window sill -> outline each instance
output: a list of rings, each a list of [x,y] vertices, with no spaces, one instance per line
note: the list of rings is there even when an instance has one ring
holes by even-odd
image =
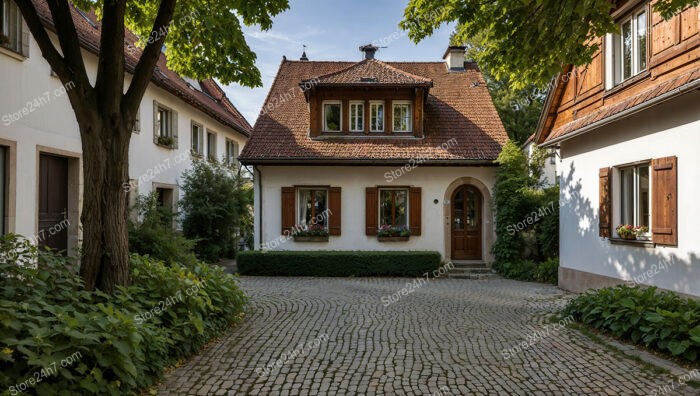
[[[620,238],[609,238],[611,244],[618,245],[624,245],[649,248],[654,248],[656,244],[651,241],[643,240],[628,240]]]
[[[635,76],[631,77],[624,81],[616,85],[612,88],[608,90],[604,93],[603,97],[606,98],[619,92],[633,85],[637,84],[637,83],[650,77],[652,75],[648,67],[647,70],[640,73]]]
[[[410,237],[411,236],[403,236],[405,237],[399,236],[395,236],[397,237],[391,236],[378,236],[377,238],[379,242],[401,242],[408,241]]]
[[[28,58],[22,54],[6,47],[2,45],[0,45],[0,53],[6,55],[19,61],[24,61]]]
[[[158,146],[171,150],[175,150],[177,148],[173,145],[170,145],[158,143],[154,143]]]
[[[294,237],[294,241],[297,242],[328,242],[329,240],[329,236],[303,236],[295,235]]]

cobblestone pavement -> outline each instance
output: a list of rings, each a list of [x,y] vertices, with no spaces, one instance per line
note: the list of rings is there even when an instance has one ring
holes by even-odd
[[[247,319],[219,342],[167,375],[159,390],[161,395],[288,394],[487,395],[648,395],[671,380],[670,376],[651,373],[637,362],[621,358],[572,329],[554,330],[549,317],[564,305],[568,295],[555,287],[500,279],[479,280],[433,279],[393,302],[381,298],[400,291],[409,280],[396,278],[285,278],[243,277],[240,284],[252,298]],[[504,359],[504,348],[514,348],[534,332],[549,330],[549,335],[508,359]],[[676,384],[677,394],[699,394],[696,389]]]

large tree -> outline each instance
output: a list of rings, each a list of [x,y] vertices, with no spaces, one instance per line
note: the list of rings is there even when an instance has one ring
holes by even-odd
[[[598,48],[594,45],[589,45],[592,39],[617,30],[610,13],[616,2],[609,0],[410,0],[400,27],[407,30],[410,38],[416,42],[432,34],[434,30],[444,23],[457,22],[456,41],[463,42],[476,37],[479,41],[478,45],[483,48],[476,60],[480,63],[488,62],[493,75],[497,80],[506,79],[515,89],[524,88],[531,84],[544,85],[567,64],[587,65]],[[697,0],[658,0],[653,7],[666,19],[691,4],[697,5]]]
[[[288,0],[186,0],[73,0],[70,5],[68,0],[16,0],[23,16],[44,57],[63,83],[74,86],[67,94],[79,125],[83,155],[84,194],[82,216],[83,241],[80,273],[88,290],[97,288],[110,292],[118,285],[129,285],[129,273],[127,208],[122,185],[128,181],[129,142],[138,107],[147,88],[164,45],[169,68],[183,75],[198,79],[217,78],[223,83],[240,83],[247,86],[261,86],[260,74],[255,65],[256,57],[245,41],[241,24],[257,24],[263,29],[270,29],[273,16],[288,8]],[[91,85],[72,15],[72,4],[85,11],[94,11],[101,20],[101,34],[95,83]],[[140,36],[142,48],[129,85],[125,87],[125,27]],[[53,26],[52,31],[58,38],[56,47],[36,8],[46,4],[49,8]]]

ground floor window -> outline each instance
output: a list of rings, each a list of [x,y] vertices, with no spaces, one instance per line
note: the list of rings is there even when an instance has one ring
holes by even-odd
[[[380,189],[379,206],[380,226],[390,226],[395,227],[408,226],[408,189]]]
[[[620,219],[622,224],[629,224],[635,226],[644,226],[649,227],[651,215],[650,204],[650,190],[649,163],[644,164],[619,168],[620,184]]]
[[[311,225],[317,224],[327,229],[328,189],[299,188],[298,192],[299,200],[298,224],[303,227],[307,227]]]

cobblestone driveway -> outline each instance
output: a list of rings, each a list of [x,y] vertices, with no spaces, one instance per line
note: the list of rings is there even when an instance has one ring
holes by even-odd
[[[547,316],[563,307],[567,295],[555,287],[499,279],[481,280],[435,279],[387,306],[380,298],[397,292],[406,285],[407,279],[357,278],[278,278],[244,277],[240,283],[252,298],[248,319],[219,342],[168,375],[158,392],[163,395],[258,394],[292,394],[505,395],[599,395],[648,394],[669,381],[671,377],[651,373],[634,361],[622,359],[572,329],[553,330]],[[548,324],[550,335],[507,360],[501,352],[522,343],[530,333],[544,330]],[[679,390],[687,394],[698,394],[687,386]],[[290,353],[301,344],[301,354]],[[264,371],[268,365],[272,371],[267,375]]]

